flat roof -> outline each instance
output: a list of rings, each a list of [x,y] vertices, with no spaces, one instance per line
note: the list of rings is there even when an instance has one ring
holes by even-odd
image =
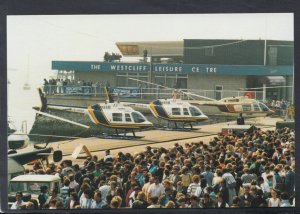
[[[172,56],[183,56],[184,42],[185,41],[146,41],[144,42],[116,42],[116,44],[123,56],[142,57],[143,57],[144,53],[143,55],[144,50],[148,50],[148,56],[161,56],[165,57]]]
[[[25,181],[23,182],[27,181],[42,182],[46,182],[51,181],[60,180],[60,178],[54,175],[20,175],[18,176],[13,178],[11,181]]]

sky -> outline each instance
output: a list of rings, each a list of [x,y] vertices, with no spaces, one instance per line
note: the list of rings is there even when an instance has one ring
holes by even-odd
[[[114,52],[119,52],[115,44],[117,42],[144,41],[179,41],[185,39],[255,39],[294,40],[294,26],[292,13],[283,13],[257,14],[206,14],[142,15],[52,15],[8,16],[7,21],[8,72],[8,79],[27,79],[30,83],[35,84],[42,81],[43,77],[48,77],[55,74],[51,69],[51,60],[58,60],[91,61],[103,61],[103,56],[105,51]],[[122,61],[131,60],[132,58],[127,59],[123,57]]]

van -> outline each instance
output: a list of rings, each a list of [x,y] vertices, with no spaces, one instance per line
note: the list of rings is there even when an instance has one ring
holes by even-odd
[[[61,178],[57,176],[53,175],[32,175],[26,174],[28,175],[20,175],[11,179],[9,183],[8,193],[8,197],[9,207],[16,201],[15,197],[16,193],[21,191],[23,194],[23,201],[26,202],[30,200],[30,199],[34,199],[38,200],[38,197],[40,193],[40,190],[41,186],[47,186],[49,191],[54,188],[56,189],[58,193],[60,192],[61,184]]]

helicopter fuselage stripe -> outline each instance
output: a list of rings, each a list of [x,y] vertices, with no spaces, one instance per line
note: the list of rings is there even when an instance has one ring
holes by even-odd
[[[100,123],[109,125],[109,123],[102,110],[95,110],[94,112],[95,116]]]
[[[99,124],[99,122],[96,117],[94,113],[94,111],[90,105],[88,108],[88,112],[93,119],[95,123],[95,124]]]
[[[165,111],[163,107],[160,105],[154,105],[152,101],[150,104],[150,106],[151,108],[156,115],[157,117],[168,118],[169,116]]]

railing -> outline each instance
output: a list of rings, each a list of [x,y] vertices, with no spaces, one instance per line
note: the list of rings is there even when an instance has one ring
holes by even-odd
[[[115,96],[131,98],[149,99],[170,98],[174,95],[174,89],[168,89],[156,87],[154,88],[125,87],[124,87],[116,87],[113,93]],[[81,95],[86,96],[104,96],[105,94],[104,88],[101,86],[79,86],[77,85],[59,86],[48,85],[43,88],[44,92],[48,95],[70,95],[77,96]],[[181,99],[189,100],[193,99],[200,100],[205,100],[204,96],[211,99],[221,99],[227,97],[239,96],[243,96],[249,91],[233,90],[211,90],[189,89],[177,89],[178,95]],[[263,91],[253,91],[253,98],[258,100],[262,100],[263,96]],[[181,90],[184,93],[180,93]],[[203,98],[199,97],[203,95]]]

